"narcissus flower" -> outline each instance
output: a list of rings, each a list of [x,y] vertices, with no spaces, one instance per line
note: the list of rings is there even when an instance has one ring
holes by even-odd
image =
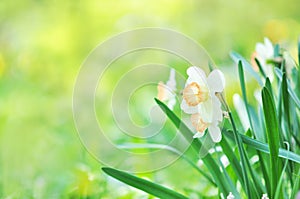
[[[208,129],[211,137],[214,142],[219,142],[221,139],[221,132],[219,126],[218,128],[219,123],[223,118],[221,106],[221,103],[215,93],[219,93],[223,92],[225,85],[225,79],[223,73],[219,70],[213,70],[207,78],[203,70],[195,66],[192,66],[187,69],[188,78],[186,82],[185,87],[183,91],[183,99],[181,105],[181,109],[186,113],[191,115],[191,121],[197,132],[194,136],[194,138],[203,136],[206,129]]]
[[[166,102],[167,105],[172,111],[176,103],[176,83],[175,74],[175,70],[172,68],[170,72],[169,80],[168,80],[165,85],[163,82],[159,82],[158,86],[157,87],[158,93],[157,98],[161,101]]]
[[[274,78],[273,68],[272,64],[267,63],[274,58],[274,48],[271,42],[268,38],[264,38],[264,43],[257,43],[256,46],[255,52],[253,56],[253,60],[255,56],[256,57],[260,63],[263,69],[266,74],[270,79],[272,81]],[[253,65],[257,68],[256,63],[253,61],[252,60]]]

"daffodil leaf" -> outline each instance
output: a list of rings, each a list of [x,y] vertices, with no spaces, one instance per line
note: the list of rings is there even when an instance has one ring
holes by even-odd
[[[221,148],[222,146],[223,151],[227,157],[230,163],[231,164],[234,171],[238,178],[241,183],[242,187],[245,188],[244,185],[243,180],[243,176],[241,166],[238,159],[237,158],[231,147],[225,137],[223,138],[222,139],[220,143]]]
[[[268,88],[264,87],[262,91],[262,96],[263,108],[265,119],[267,134],[268,142],[270,150],[270,154],[271,174],[271,198],[273,198],[274,197],[277,186],[279,175],[278,177],[279,165],[279,157],[278,159],[279,151],[279,145],[280,141],[279,136],[279,127],[277,118],[276,114],[277,115],[275,107],[274,100]]]
[[[145,149],[143,148],[152,149],[156,149],[167,150],[179,156],[192,166],[192,167],[204,176],[212,185],[216,187],[216,185],[215,183],[209,175],[203,171],[191,160],[185,155],[181,152],[175,148],[167,145],[159,144],[148,143],[142,144],[130,143],[126,143],[128,144],[124,144],[118,145],[118,148],[123,149]]]
[[[292,191],[291,198],[296,198],[296,196],[300,188],[300,168],[299,168],[297,173],[296,176],[297,176],[295,181],[294,183],[294,187],[293,185]]]
[[[282,198],[282,194],[280,193],[281,191],[281,187],[283,180],[285,172],[286,169],[288,164],[288,160],[286,159],[285,163],[280,176],[279,179],[277,187],[275,193],[275,197],[273,198],[278,199]]]
[[[233,119],[232,114],[233,113],[229,112],[229,116],[233,130],[234,139],[238,147],[238,151],[240,155],[241,167],[243,178],[244,185],[245,187],[245,191],[248,198],[251,198],[252,194],[250,183],[250,179],[248,177],[245,157],[246,159],[246,157],[244,153],[243,143],[239,134],[237,131],[236,126]]]
[[[249,137],[242,134],[239,134],[244,144],[246,144],[250,147],[256,149],[265,153],[270,154],[270,149],[268,145],[262,142]],[[300,156],[297,154],[293,152],[285,150],[286,149],[279,148],[279,157],[290,160],[296,163],[300,164]],[[233,132],[231,131],[230,131],[223,132],[223,134],[228,137],[232,140],[234,140]]]
[[[298,46],[297,44],[298,48],[298,63],[300,66],[300,38],[298,38]]]
[[[257,58],[255,58],[255,61],[258,67],[260,72],[265,79],[267,77],[265,72],[261,64]]]
[[[288,87],[288,91],[291,97],[295,103],[298,108],[300,108],[300,101],[296,94],[293,90],[289,82],[287,82]],[[275,73],[279,79],[281,82],[282,80],[282,78],[283,74],[281,70],[277,68],[275,68]]]
[[[134,187],[150,194],[157,197],[162,198],[186,199],[188,199],[189,198],[185,196],[172,190],[147,180],[137,177],[126,172],[120,171],[112,168],[104,167],[102,169],[105,173],[114,178],[133,187]]]
[[[159,105],[162,110],[168,117],[179,130],[185,138],[191,145],[196,151],[196,153],[199,153],[201,149],[202,145],[201,141],[198,139],[193,139],[193,135],[194,135],[190,129],[167,107],[164,103],[159,100],[155,98],[156,103]],[[209,170],[214,180],[221,192],[225,194],[226,195],[228,195],[230,191],[235,193],[236,189],[235,187],[230,187],[230,185],[224,177],[218,165],[214,159],[212,157],[209,153],[204,157],[202,159],[203,162]]]
[[[274,56],[275,58],[279,56],[280,56],[280,45],[279,44],[275,44],[274,49]]]
[[[270,96],[274,96],[273,91],[272,85],[270,79],[267,77],[266,79],[265,86],[268,90],[270,92]]]
[[[262,140],[263,139],[263,135],[259,134],[255,131],[254,131],[253,123],[252,118],[256,117],[255,116],[254,111],[250,112],[250,106],[248,103],[246,88],[245,82],[244,75],[243,65],[241,61],[239,61],[238,66],[239,76],[240,80],[240,84],[244,101],[247,114],[250,125],[250,126],[252,130],[248,130],[249,133],[254,135],[254,137],[260,139],[258,140]],[[263,187],[261,183],[258,179],[256,172],[254,171],[250,165],[249,161],[247,157],[247,155],[244,151],[245,157],[245,162],[247,163],[250,174],[254,182],[253,190],[255,190],[255,193],[261,195],[264,190],[262,189]],[[259,151],[257,151],[259,157],[259,161],[264,167],[263,162],[263,161]],[[255,132],[253,133],[252,133],[253,131]],[[244,150],[244,148],[241,149]]]
[[[290,114],[289,96],[288,91],[287,80],[286,73],[284,73],[282,77],[282,87],[281,85],[282,93],[282,98],[284,110],[284,113],[286,121],[287,128],[286,128],[288,133],[290,133],[291,125],[290,127],[291,123]],[[290,136],[289,134],[289,139],[287,140],[290,140]]]
[[[253,77],[254,77],[261,87],[262,85],[263,87],[263,83],[260,77],[256,71],[255,71],[251,65],[246,59],[236,52],[232,51],[230,54],[231,58],[233,59],[236,64],[238,64],[239,61],[241,61],[243,66],[247,72],[248,71],[252,76]]]

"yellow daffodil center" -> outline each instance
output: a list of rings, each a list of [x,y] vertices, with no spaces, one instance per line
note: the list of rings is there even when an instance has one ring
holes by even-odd
[[[209,123],[204,122],[200,116],[200,114],[195,114],[191,115],[191,120],[192,124],[198,132],[203,132],[208,128],[209,124]]]
[[[187,85],[183,91],[183,97],[186,102],[189,106],[195,106],[202,102],[206,101],[209,97],[209,92],[207,87],[205,86],[201,86],[195,82],[190,83],[192,84]]]

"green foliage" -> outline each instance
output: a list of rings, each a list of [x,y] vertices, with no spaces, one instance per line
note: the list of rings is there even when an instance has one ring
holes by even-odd
[[[127,184],[136,188],[144,191],[150,194],[160,198],[167,198],[182,199],[186,199],[188,198],[174,191],[159,185],[143,179],[121,171],[111,168],[104,167],[102,170],[109,175]]]

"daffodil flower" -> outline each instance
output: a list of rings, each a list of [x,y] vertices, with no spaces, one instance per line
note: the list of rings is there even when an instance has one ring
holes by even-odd
[[[211,137],[214,142],[219,142],[221,139],[221,131],[218,126],[220,121],[222,121],[223,117],[221,106],[221,103],[215,93],[219,93],[223,92],[225,85],[225,79],[223,73],[219,70],[213,70],[207,78],[203,70],[195,66],[192,66],[187,69],[188,78],[186,82],[185,87],[183,91],[183,99],[181,105],[181,109],[186,113],[191,115],[191,121],[197,132],[194,136],[194,138],[200,137],[204,135],[205,130],[208,129]]]
[[[157,98],[161,101],[166,102],[167,106],[172,110],[173,110],[176,103],[176,83],[175,74],[175,70],[172,68],[170,72],[169,80],[168,80],[165,85],[163,82],[159,82],[158,86],[157,87],[158,93]]]
[[[235,198],[233,194],[232,193],[231,191],[227,197],[227,199],[234,199]]]
[[[268,63],[269,60],[274,59],[274,48],[271,42],[268,38],[264,38],[264,43],[258,43],[257,42],[254,56],[257,58],[261,65],[264,71],[271,81],[273,81],[274,78],[273,67],[272,65]]]

